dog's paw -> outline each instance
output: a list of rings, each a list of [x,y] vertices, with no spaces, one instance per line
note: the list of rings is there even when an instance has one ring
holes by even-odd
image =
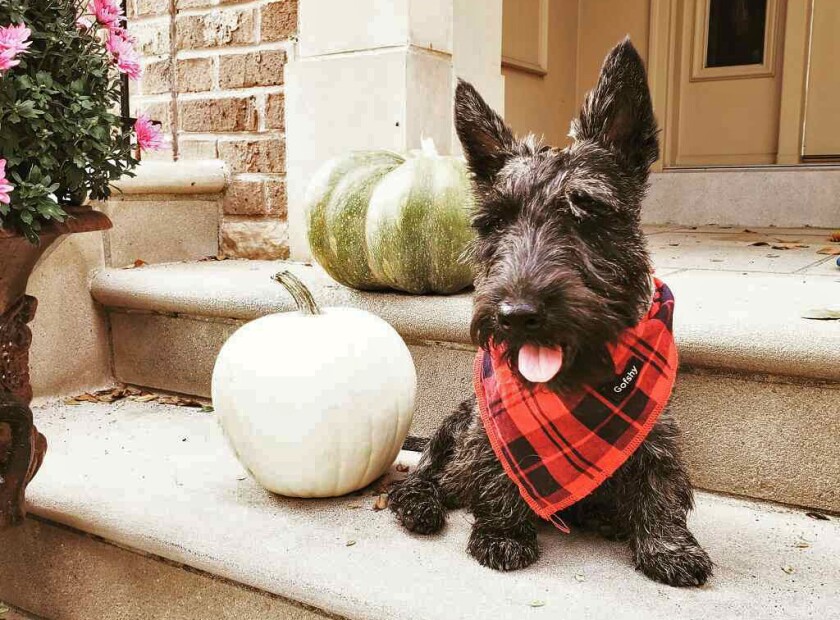
[[[439,488],[433,483],[425,480],[409,478],[401,483],[394,485],[389,491],[389,506],[403,527],[409,531],[424,535],[438,532],[444,527],[446,510],[440,498]]]
[[[470,538],[467,551],[482,565],[500,571],[511,571],[524,568],[534,563],[539,558],[539,549],[535,532],[531,530],[513,533],[509,531],[474,526]]]
[[[702,586],[712,576],[713,564],[708,555],[689,532],[684,536],[675,539],[658,538],[652,537],[638,543],[636,554],[636,567],[651,579],[676,587]]]

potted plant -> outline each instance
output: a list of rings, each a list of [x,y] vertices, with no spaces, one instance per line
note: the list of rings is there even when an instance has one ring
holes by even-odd
[[[108,197],[110,181],[129,174],[138,163],[135,148],[160,148],[162,138],[159,131],[145,116],[129,123],[114,111],[119,109],[121,75],[138,78],[142,67],[116,0],[45,0],[4,0],[0,5],[0,528],[23,520],[23,490],[42,460],[46,442],[34,428],[27,405],[32,396],[28,373],[28,349],[31,336],[26,325],[33,317],[36,301],[25,294],[28,278],[38,260],[49,246],[65,234],[106,229],[111,226],[106,216],[84,205],[86,198],[99,199]]]

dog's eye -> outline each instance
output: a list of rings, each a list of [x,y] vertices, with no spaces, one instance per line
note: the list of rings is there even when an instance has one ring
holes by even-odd
[[[578,191],[573,191],[568,193],[566,197],[569,208],[574,217],[581,220],[596,215],[598,208],[598,202],[588,195]]]
[[[486,203],[479,208],[472,217],[472,226],[481,234],[491,234],[510,224],[515,218],[518,212],[518,208],[512,203],[505,201],[501,202]]]

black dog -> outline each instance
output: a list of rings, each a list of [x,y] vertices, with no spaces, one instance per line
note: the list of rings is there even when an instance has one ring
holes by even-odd
[[[647,187],[649,167],[658,157],[657,129],[642,59],[627,39],[608,54],[597,83],[572,126],[573,146],[562,149],[544,147],[531,137],[519,142],[469,83],[459,82],[455,106],[455,124],[473,177],[478,206],[472,221],[478,237],[473,250],[476,286],[472,333],[477,344],[504,343],[515,369],[519,350],[532,344],[562,349],[563,366],[547,384],[556,393],[604,377],[610,363],[604,347],[643,317],[651,304],[651,265],[640,223],[640,206]],[[490,444],[473,396],[447,418],[428,444],[417,469],[391,491],[390,506],[405,529],[424,535],[443,528],[447,508],[469,507],[475,518],[467,550],[483,565],[500,570],[515,570],[532,564],[539,555],[534,515],[503,468]],[[712,562],[686,526],[686,517],[693,504],[693,492],[680,455],[678,426],[666,409],[641,446],[608,480],[561,515],[577,525],[597,525],[602,533],[629,541],[636,566],[651,578],[675,586],[701,585],[712,575]]]

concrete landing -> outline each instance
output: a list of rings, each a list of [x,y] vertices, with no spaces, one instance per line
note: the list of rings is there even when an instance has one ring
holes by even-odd
[[[31,513],[142,553],[147,553],[347,618],[377,620],[429,620],[553,618],[620,619],[728,618],[789,619],[835,617],[840,606],[840,519],[814,520],[801,511],[700,493],[691,527],[717,565],[715,578],[702,589],[679,590],[652,582],[633,569],[626,547],[579,532],[565,536],[545,526],[539,531],[544,555],[537,564],[519,573],[501,574],[481,567],[464,552],[471,516],[454,511],[443,534],[429,538],[411,536],[399,529],[388,511],[374,512],[371,493],[330,500],[303,501],[279,498],[264,491],[246,475],[228,448],[212,413],[124,400],[113,404],[62,405],[50,402],[35,409],[35,420],[51,442],[47,460],[28,492]],[[66,574],[46,569],[60,561],[63,547],[55,546],[52,557],[43,555],[44,570],[33,570],[29,587],[48,594]],[[32,594],[9,589],[14,563],[0,560],[0,599],[13,603]],[[25,538],[9,532],[0,535],[0,547],[7,559],[24,553]],[[416,455],[403,452],[400,459],[411,464]]]

